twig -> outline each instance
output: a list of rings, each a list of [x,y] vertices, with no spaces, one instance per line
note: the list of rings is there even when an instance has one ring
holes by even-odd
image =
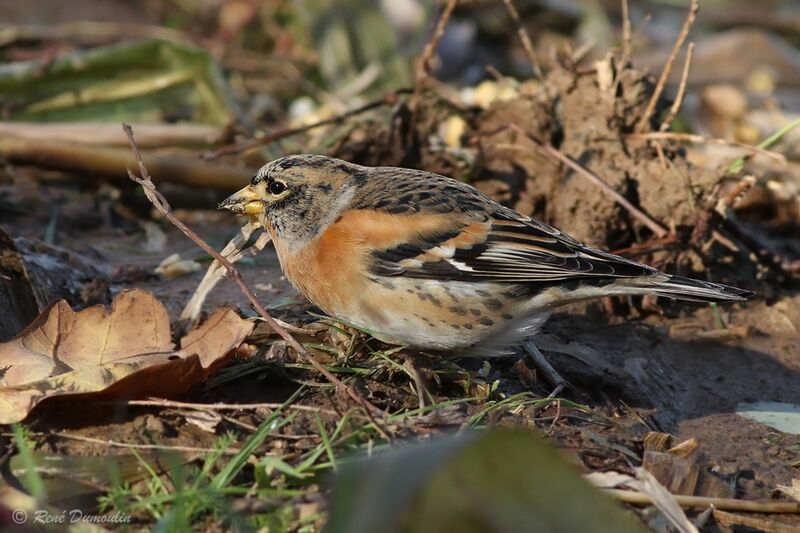
[[[720,216],[716,211],[712,211],[712,221],[716,218],[723,229],[746,246],[765,264],[783,275],[796,276],[800,275],[800,260],[791,260],[772,249],[769,244],[763,242],[753,235],[744,230],[738,223],[731,219]]]
[[[737,530],[736,526],[744,526],[744,528],[751,529],[755,531],[763,531],[771,533],[797,533],[797,526],[766,520],[762,518],[725,512],[718,509],[712,509],[713,517],[717,524],[733,530]]]
[[[152,444],[135,444],[116,441],[108,439],[102,439],[66,433],[42,433],[41,436],[54,436],[66,439],[103,445],[105,446],[126,448],[131,449],[158,450],[163,450],[181,452],[206,453],[219,451],[212,448],[206,448],[182,446],[175,446]],[[241,450],[234,448],[228,448],[222,451],[227,455],[234,455]],[[35,437],[40,434],[34,434]]]
[[[744,175],[739,181],[725,196],[721,196],[715,207],[716,211],[722,216],[728,216],[729,209],[734,209],[738,206],[749,191],[756,183],[756,178],[751,175]]]
[[[622,58],[630,58],[632,53],[632,46],[631,23],[629,13],[629,4],[628,0],[621,0],[622,22],[622,31],[623,39]]]
[[[670,245],[677,244],[678,240],[676,234],[671,234],[666,237],[648,241],[643,243],[636,244],[625,248],[613,250],[611,253],[630,258],[639,256],[668,248]]]
[[[625,135],[625,139],[658,140],[670,140],[683,141],[701,144],[710,144],[728,146],[739,148],[768,157],[782,163],[786,162],[785,156],[777,152],[769,150],[737,141],[715,138],[707,138],[697,134],[661,131],[660,132],[636,133]]]
[[[546,432],[546,435],[551,435],[554,429],[556,424],[559,420],[561,416],[561,403],[562,403],[560,399],[556,399],[556,412],[551,424]],[[556,394],[550,395],[555,399]]]
[[[546,398],[553,399],[565,388],[568,383],[555,369],[544,356],[535,344],[531,341],[526,341],[523,346],[524,351],[531,359],[538,370],[541,371],[544,377],[554,388],[550,395]]]
[[[662,132],[666,131],[671,125],[681,106],[684,98],[688,81],[688,77],[691,65],[695,45],[694,42],[690,42],[687,47],[682,74],[677,93],[674,101],[668,113],[659,127],[659,131]]]
[[[43,140],[75,143],[83,145],[127,147],[128,141],[113,123],[90,122],[72,123],[0,122],[0,135],[8,135],[18,138],[39,141]],[[213,145],[223,142],[227,134],[223,128],[190,122],[189,124],[146,124],[136,125],[140,147],[160,148],[166,145],[172,146],[187,145]],[[129,157],[129,152],[126,147],[124,153]]]
[[[698,0],[691,0],[689,11],[679,34],[667,60],[644,112],[635,129],[636,132],[643,132],[649,126],[649,121],[662,94],[667,80],[669,76],[680,49],[688,36],[689,31],[695,20],[699,8],[699,4]]]
[[[70,172],[85,179],[109,178],[128,181],[126,174],[126,168],[135,163],[128,148],[122,148],[90,145],[43,138],[24,138],[4,134],[0,136],[0,158],[11,163],[27,164]],[[211,163],[177,155],[154,155],[149,158],[151,167],[167,182],[189,185],[197,189],[210,189],[228,191],[233,191],[248,181],[255,170],[237,166]]]
[[[392,92],[377,100],[372,101],[354,109],[345,112],[313,123],[297,127],[282,129],[242,144],[235,144],[224,147],[218,150],[204,153],[203,158],[212,159],[222,156],[236,154],[273,143],[278,140],[303,133],[324,126],[341,122],[349,118],[383,106],[390,106],[396,103],[399,95],[410,93],[410,89],[403,88]]]
[[[255,410],[260,409],[290,409],[309,412],[319,412],[332,415],[338,414],[333,410],[327,409],[322,407],[298,404],[266,403],[232,404],[226,403],[198,403],[174,401],[159,399],[150,399],[146,400],[130,400],[125,403],[131,406],[138,406],[159,407],[221,411]]]
[[[312,357],[310,353],[267,312],[244,281],[238,269],[174,215],[169,204],[156,188],[151,179],[134,138],[132,129],[128,124],[123,124],[123,129],[130,140],[131,148],[138,163],[141,178],[129,170],[129,177],[135,182],[142,185],[145,195],[158,211],[197,245],[226,268],[229,276],[238,286],[259,314],[276,333],[305,360],[340,390],[349,396],[366,410],[367,416],[371,417],[374,412],[383,417],[383,412],[369,402],[354,390],[343,382]],[[375,420],[371,419],[380,433],[388,439],[388,435]]]
[[[445,28],[454,10],[458,3],[458,0],[448,0],[439,18],[430,38],[426,43],[418,60],[415,67],[415,83],[412,95],[409,103],[409,107],[414,115],[418,106],[420,97],[426,81],[430,76],[432,60],[439,42],[443,36]],[[412,124],[416,121],[412,120]]]
[[[629,14],[629,7],[628,0],[621,0],[622,22],[623,40],[622,51],[616,66],[616,72],[612,89],[611,94],[617,94],[621,83],[622,73],[629,63],[632,55],[632,41],[631,24]]]
[[[529,133],[515,124],[506,126],[521,133],[552,156],[599,187],[605,193],[625,208],[636,218],[651,230],[658,237],[665,237],[669,232],[649,216],[631,203],[600,177],[575,161],[548,143],[541,142]],[[506,128],[501,128],[496,133]]]
[[[794,502],[772,502],[745,500],[729,498],[721,498],[673,494],[674,498],[682,507],[697,508],[706,508],[711,505],[719,509],[736,511],[783,514],[800,513],[800,503]],[[609,494],[618,500],[626,503],[650,505],[653,501],[650,496],[642,492],[618,489],[602,489],[602,492]]]
[[[517,34],[533,70],[534,75],[541,80],[543,78],[543,74],[534,52],[530,37],[528,33],[522,24],[519,14],[512,0],[503,0],[507,11],[516,27]]]
[[[624,207],[636,218],[651,230],[657,237],[665,237],[669,232],[649,216],[631,203],[604,180],[592,172],[570,158],[551,145],[547,144],[540,144],[545,150],[566,165],[600,187],[604,192]]]
[[[756,181],[753,176],[746,175],[722,198],[718,192],[710,196],[705,209],[699,217],[692,234],[690,241],[695,247],[707,233],[709,228],[717,227],[721,228],[751,251],[758,261],[782,275],[797,276],[800,272],[800,260],[792,260],[772,249],[771,245],[762,241],[756,236],[745,230],[730,214],[730,210],[738,205]],[[726,244],[723,240],[717,237],[721,243]]]

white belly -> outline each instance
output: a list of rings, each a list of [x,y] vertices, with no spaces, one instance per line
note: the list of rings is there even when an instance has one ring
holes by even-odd
[[[344,321],[351,323],[381,340],[425,350],[452,351],[466,355],[492,356],[507,355],[522,340],[536,333],[547,317],[548,312],[531,309],[528,302],[503,298],[499,294],[508,288],[502,285],[449,282],[445,285],[433,280],[398,279],[382,278],[371,287],[354,307],[336,315]]]

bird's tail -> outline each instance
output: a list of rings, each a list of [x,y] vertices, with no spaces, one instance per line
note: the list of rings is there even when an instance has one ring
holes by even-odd
[[[756,293],[751,291],[721,284],[698,280],[680,276],[666,275],[665,278],[657,280],[649,277],[635,278],[631,282],[632,287],[640,288],[642,293],[649,293],[671,298],[701,302],[718,302],[745,301]]]

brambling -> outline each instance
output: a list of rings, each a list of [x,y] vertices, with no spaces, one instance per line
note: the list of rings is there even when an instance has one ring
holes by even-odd
[[[719,284],[666,274],[646,265],[584,245],[559,230],[500,205],[470,185],[437,174],[402,168],[361,166],[321,155],[293,155],[272,161],[257,172],[250,184],[221,203],[219,207],[251,216],[270,233],[285,277],[309,300],[330,315],[361,328],[381,340],[425,350],[457,350],[469,355],[501,355],[538,331],[554,307],[584,299],[607,296],[651,294],[694,301],[720,302],[745,300],[752,292]]]

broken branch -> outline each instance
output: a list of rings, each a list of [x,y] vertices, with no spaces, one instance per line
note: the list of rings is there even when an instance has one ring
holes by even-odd
[[[673,494],[674,498],[681,507],[700,508],[706,508],[711,505],[718,509],[737,511],[767,513],[800,513],[800,503],[794,502],[767,502],[710,497]],[[653,503],[653,499],[648,495],[642,492],[618,489],[603,489],[602,491],[625,503],[649,505]]]
[[[539,79],[543,79],[543,74],[535,54],[530,37],[522,24],[519,14],[512,0],[503,0],[507,11],[513,22],[516,27],[518,37],[522,45],[533,71],[534,75]]]
[[[691,65],[695,44],[691,41],[688,45],[682,73],[681,79],[675,99],[667,115],[664,119],[659,127],[659,132],[664,132],[670,127],[682,104],[685,94],[688,81],[688,77]]]
[[[641,133],[648,127],[649,121],[662,94],[667,80],[669,76],[680,49],[687,38],[690,29],[694,23],[699,8],[699,4],[698,0],[691,0],[690,10],[667,60],[644,112],[637,125],[635,131]]]
[[[458,3],[458,0],[449,0],[444,7],[430,38],[426,43],[420,56],[416,64],[415,73],[415,83],[409,106],[414,113],[418,105],[421,93],[426,81],[430,76],[432,60],[439,42],[443,36],[445,28],[454,10]]]
[[[2,134],[0,138],[0,158],[12,163],[24,164],[70,172],[80,176],[126,180],[126,168],[135,163],[128,149],[98,146],[41,138],[24,138]],[[151,166],[165,181],[192,186],[198,189],[210,189],[228,191],[234,190],[249,180],[253,173],[252,169],[229,165],[214,164],[186,157],[159,155],[152,155],[150,159]]]

